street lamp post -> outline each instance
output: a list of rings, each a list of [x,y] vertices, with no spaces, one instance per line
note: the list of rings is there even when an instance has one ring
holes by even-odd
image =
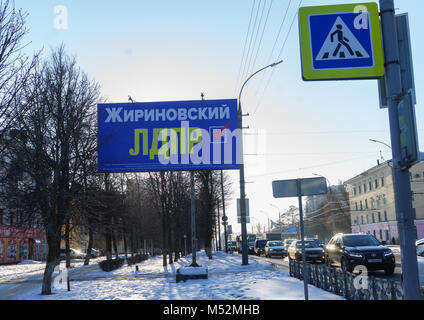
[[[263,210],[260,210],[260,212],[265,213],[266,217],[267,215],[268,223],[268,231],[270,231],[270,221],[269,216],[267,212]]]
[[[257,74],[266,69],[270,67],[274,67],[283,62],[282,60],[275,63],[273,63],[257,71],[247,78],[247,79],[242,86],[239,94],[238,107],[238,125],[240,137],[239,141],[240,151],[240,212],[241,222],[242,244],[242,265],[248,265],[248,254],[247,231],[246,221],[245,188],[244,165],[243,158],[243,136],[242,132],[243,128],[242,119],[243,116],[242,111],[241,96],[244,88],[248,81],[252,78]]]
[[[280,222],[281,216],[279,207],[271,203],[270,202],[270,206],[272,206],[276,208],[277,208],[279,216],[279,217],[278,221]]]

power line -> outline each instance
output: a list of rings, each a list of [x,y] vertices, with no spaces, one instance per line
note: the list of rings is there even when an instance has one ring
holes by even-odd
[[[269,18],[269,17],[273,3],[273,0],[271,0],[270,6],[269,6],[265,22],[264,23],[260,39],[258,46],[252,66],[253,66],[253,69],[256,65],[256,61],[257,61],[258,54],[260,50],[264,35]]]
[[[292,0],[290,0],[287,7],[286,7],[283,18],[281,23],[275,40],[270,54],[268,59],[267,64],[271,63],[271,60],[275,50],[277,44],[280,37],[280,35],[286,20],[290,6],[291,6]],[[263,80],[265,76],[266,72],[264,72],[261,77],[258,88],[255,95],[257,95],[262,85]]]
[[[370,156],[360,157],[348,159],[346,159],[338,161],[316,165],[308,167],[294,169],[290,169],[282,171],[269,173],[257,175],[249,176],[249,178],[265,177],[266,176],[278,174],[291,172],[309,169],[317,168],[331,165],[345,162],[363,159],[374,157],[374,155]]]
[[[244,66],[242,70],[241,76],[242,74],[241,79],[245,78],[244,77],[246,72],[246,68],[248,64],[247,62],[249,57],[250,57],[250,51],[254,35],[255,35],[256,24],[262,1],[263,0],[260,0],[257,8],[253,26],[251,35],[250,36],[249,44],[245,61]]]
[[[287,41],[293,26],[296,18],[298,14],[298,12],[303,0],[300,0],[297,11],[296,12],[293,18],[288,31],[285,39],[282,46],[279,54],[277,60],[280,60]],[[263,98],[270,83],[275,71],[275,70],[276,69],[272,70],[270,76],[262,94],[261,98],[260,98],[256,108],[255,109],[252,115],[255,115],[261,104]]]
[[[245,55],[246,51],[247,42],[249,37],[250,30],[253,14],[255,6],[256,0],[253,0],[253,4],[252,7],[249,21],[248,28],[245,39],[243,49],[242,58],[240,64],[237,78],[236,83],[234,94],[233,96],[235,96],[239,81],[240,81],[241,71]]]

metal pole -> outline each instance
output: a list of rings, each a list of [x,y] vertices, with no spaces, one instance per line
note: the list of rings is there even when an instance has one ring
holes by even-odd
[[[412,197],[409,172],[409,169],[401,169],[400,165],[401,157],[400,132],[398,114],[398,105],[402,98],[402,89],[397,32],[395,22],[395,9],[393,0],[380,0],[381,21],[383,42],[385,61],[385,72],[388,103],[391,141],[393,165],[393,183],[401,253],[403,281],[404,295],[404,300],[417,300],[421,299],[418,277],[418,270],[415,243],[415,228],[412,204]]]
[[[225,204],[224,194],[223,177],[223,172],[221,169],[221,189],[222,199],[223,217],[223,221],[225,216],[224,226],[224,230],[225,246],[225,252],[228,252],[228,244],[227,227],[226,221]]]
[[[306,262],[305,249],[304,234],[303,213],[302,203],[301,184],[301,179],[297,179],[297,190],[299,206],[299,219],[301,236],[302,254],[303,275],[304,285],[304,292],[305,300],[308,300],[308,274]]]
[[[222,250],[221,243],[222,242],[221,239],[221,234],[220,223],[221,225],[220,220],[220,214],[219,205],[217,205],[218,215],[218,246],[217,250],[220,251]]]
[[[242,265],[248,265],[248,253],[247,234],[246,217],[245,194],[245,181],[244,172],[243,149],[243,134],[242,132],[243,128],[242,119],[243,115],[242,113],[241,96],[244,88],[248,81],[260,72],[270,67],[274,67],[283,62],[281,59],[281,61],[274,63],[260,69],[247,78],[247,79],[243,84],[239,93],[238,116],[239,139],[240,153],[240,171],[239,169],[240,177],[240,216],[241,222],[242,244]]]
[[[190,194],[191,214],[191,218],[192,248],[192,262],[191,266],[196,267],[198,267],[198,264],[196,262],[196,255],[197,245],[196,240],[197,242],[196,235],[195,212],[195,201],[194,180],[194,175],[193,171],[190,171]]]

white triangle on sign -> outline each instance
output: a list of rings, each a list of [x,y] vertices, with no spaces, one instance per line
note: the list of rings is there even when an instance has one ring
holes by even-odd
[[[341,18],[342,17],[338,16],[326,39],[323,44],[321,49],[315,59],[317,61],[335,60],[356,59],[369,58],[369,55]]]

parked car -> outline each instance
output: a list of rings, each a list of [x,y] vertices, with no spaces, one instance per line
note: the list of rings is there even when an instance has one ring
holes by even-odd
[[[227,246],[228,251],[230,252],[234,252],[236,249],[236,241],[234,240],[230,240],[232,241],[228,241]]]
[[[271,258],[276,256],[279,257],[283,257],[284,253],[283,254],[284,245],[283,241],[271,241],[271,240],[267,242],[265,246],[265,256]]]
[[[366,266],[368,270],[372,271],[377,270],[384,270],[387,275],[390,275],[394,273],[395,265],[395,258],[392,250],[385,246],[373,236],[368,234],[353,233],[355,234],[338,234],[333,237],[326,246],[325,251],[325,259],[328,266],[334,265],[339,266],[347,271],[352,272],[355,266],[360,265]]]
[[[420,286],[424,291],[424,239],[421,239],[416,242],[417,256],[418,268],[419,276],[419,280]]]
[[[286,239],[283,241],[284,247],[283,252],[284,256],[288,256],[288,249],[292,242],[297,240],[295,239]]]
[[[318,245],[316,241],[310,240],[305,239],[304,243],[305,245],[305,261],[319,261],[324,263],[324,252],[323,248]],[[290,245],[288,250],[288,254],[289,260],[303,261],[302,254],[302,240],[295,240]]]
[[[91,250],[91,254],[90,258],[95,258],[100,256],[100,254],[99,250],[97,250],[93,248]],[[87,249],[83,249],[81,251],[84,255],[84,259],[87,254]]]
[[[264,239],[257,239],[255,242],[254,249],[254,253],[258,256],[260,256],[265,253],[265,247],[268,240]]]
[[[85,254],[78,250],[71,248],[70,249],[70,258],[73,259],[83,259],[85,258]],[[60,259],[62,260],[66,259],[66,250],[65,248],[61,248],[60,251]]]

